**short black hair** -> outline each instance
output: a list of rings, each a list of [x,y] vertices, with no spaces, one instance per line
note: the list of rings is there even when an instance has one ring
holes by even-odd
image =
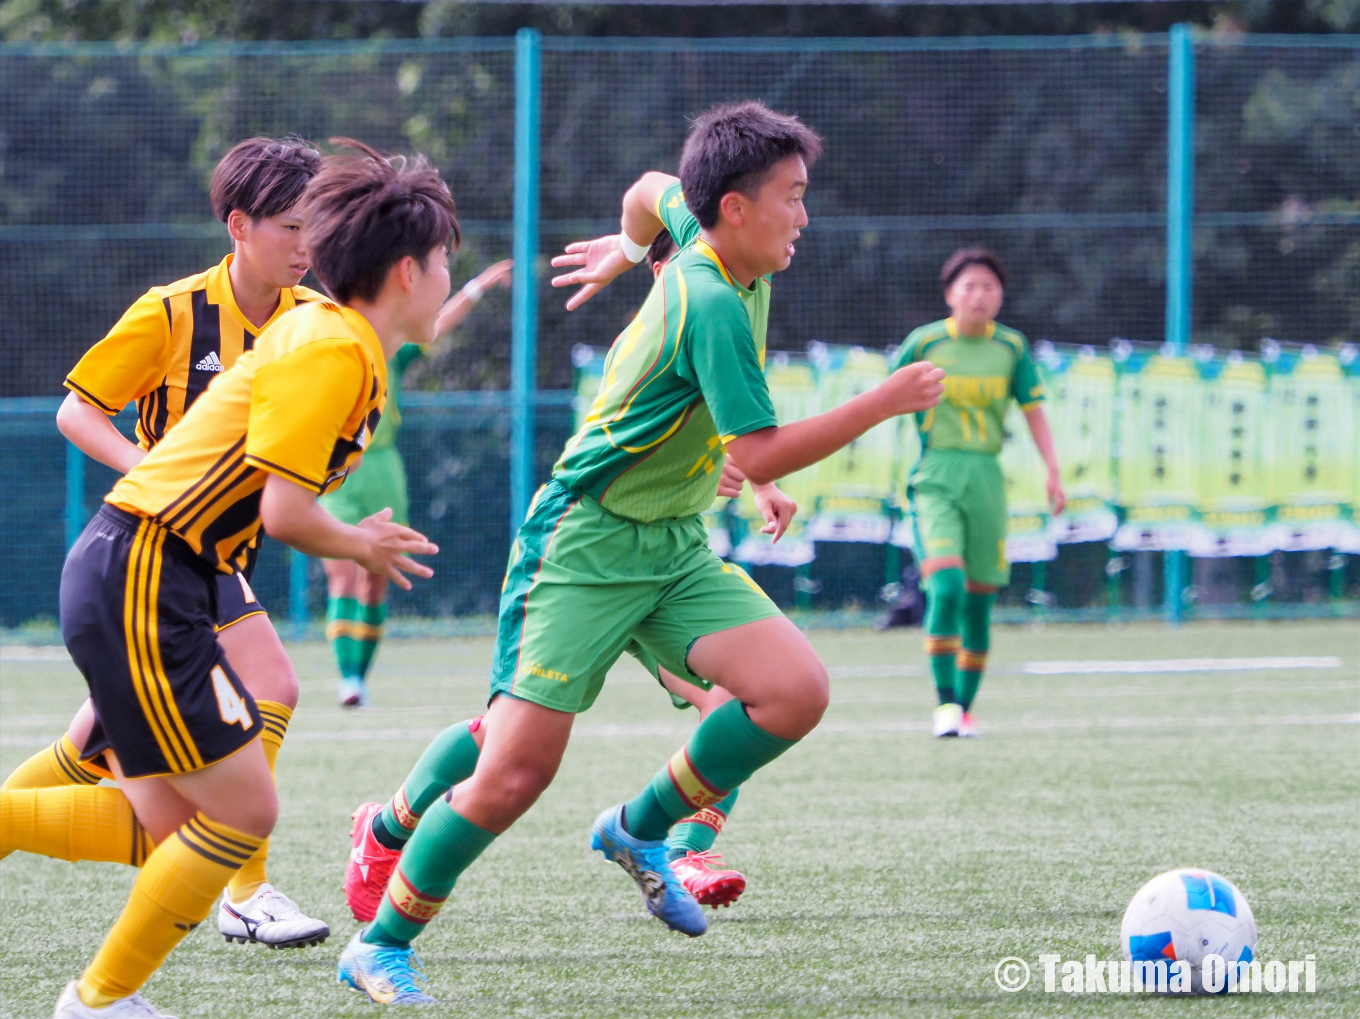
[[[943,290],[947,291],[955,280],[970,266],[980,265],[990,270],[997,278],[1004,291],[1007,285],[1007,273],[998,256],[989,249],[979,248],[964,248],[957,251],[945,262],[940,275],[940,282]]]
[[[454,200],[436,168],[423,155],[389,157],[353,139],[337,138],[330,143],[353,151],[327,156],[303,196],[304,238],[316,276],[336,300],[344,304],[355,298],[371,301],[378,296],[392,267],[408,254],[421,261],[439,244],[455,252],[461,239]]]
[[[654,267],[658,264],[663,263],[673,255],[678,248],[670,232],[663,228],[650,245],[645,256],[645,261],[649,269]]]
[[[774,112],[759,101],[747,101],[716,106],[700,114],[692,123],[682,154],[679,172],[687,206],[703,228],[710,228],[718,222],[721,198],[734,190],[751,196],[764,183],[773,167],[784,159],[797,155],[810,167],[822,151],[821,138],[795,116]]]
[[[322,156],[312,144],[295,135],[283,138],[255,137],[239,142],[220,160],[213,172],[209,189],[213,211],[216,218],[225,223],[232,211],[238,210],[256,220],[287,212],[296,204],[312,177],[321,169]]]

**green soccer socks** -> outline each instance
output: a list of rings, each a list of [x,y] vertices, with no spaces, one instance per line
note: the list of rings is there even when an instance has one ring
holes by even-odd
[[[963,570],[956,568],[944,568],[933,573],[925,583],[928,601],[925,622],[925,648],[930,664],[940,704],[954,703],[957,698],[956,660],[961,647],[960,634],[960,620],[965,600],[965,578]]]
[[[480,752],[473,735],[483,720],[479,717],[452,725],[437,736],[422,754],[405,781],[380,814],[374,815],[373,832],[375,840],[390,849],[400,850],[415,830],[420,819],[435,801],[455,785],[468,779],[474,772]]]
[[[382,636],[387,610],[386,602],[376,605],[366,605],[347,597],[329,597],[328,602],[326,635],[332,646],[342,679],[364,680]]]
[[[657,841],[665,838],[674,823],[722,801],[756,771],[792,747],[796,741],[782,739],[764,730],[751,721],[740,701],[733,699],[713,711],[698,726],[687,743],[635,798],[624,806],[624,826],[629,835],[643,841]]]
[[[980,593],[971,591],[966,594],[962,615],[962,640],[957,659],[957,680],[956,697],[965,712],[969,711],[980,684],[985,667],[990,643],[990,619],[991,609],[996,597],[995,592]]]
[[[496,835],[468,821],[452,809],[446,801],[437,799],[408,843],[390,880],[374,921],[363,934],[364,943],[406,947],[441,910],[460,874],[495,840]]]
[[[667,859],[674,860],[685,857],[689,851],[702,853],[711,849],[738,798],[739,789],[733,789],[724,799],[675,824],[670,831],[670,846]]]

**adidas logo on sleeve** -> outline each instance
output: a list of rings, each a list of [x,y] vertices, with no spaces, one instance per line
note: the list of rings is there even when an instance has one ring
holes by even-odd
[[[224,367],[218,355],[215,351],[211,351],[194,365],[196,371],[211,372],[215,373],[224,371]]]

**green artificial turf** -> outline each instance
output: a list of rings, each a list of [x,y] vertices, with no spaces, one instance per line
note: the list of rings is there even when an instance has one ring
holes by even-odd
[[[819,730],[747,785],[717,848],[750,882],[738,905],[715,914],[707,936],[688,941],[645,914],[631,880],[585,848],[590,823],[599,810],[632,795],[681,742],[695,723],[628,659],[618,665],[596,707],[581,718],[558,779],[539,804],[468,872],[418,946],[439,1004],[419,1015],[570,1017],[1113,1016],[1360,1016],[1360,642],[1353,622],[999,629],[976,711],[985,733],[979,741],[935,741],[927,733],[933,697],[917,632],[814,632],[832,676],[832,706]],[[391,641],[378,653],[371,710],[347,714],[334,706],[331,658],[322,643],[292,646],[304,693],[278,767],[282,809],[270,866],[272,881],[334,930],[325,946],[285,952],[225,943],[211,919],[190,935],[144,990],[151,1002],[183,1019],[375,1015],[375,1007],[335,984],[335,958],[354,929],[340,893],[350,813],[359,802],[389,796],[429,738],[446,724],[481,713],[490,640]],[[1118,923],[1130,896],[1154,873],[1187,865],[1224,873],[1249,897],[1260,927],[1259,959],[1317,959],[1317,993],[1245,996],[1229,1001],[1044,993],[1036,956],[1119,958]],[[121,907],[135,875],[113,864],[71,864],[15,854],[0,864],[0,1016],[47,1017],[63,985],[81,972]],[[0,661],[0,773],[59,735],[85,689],[70,662],[11,647]],[[1154,674],[1030,675],[1025,662],[1277,656],[1339,656],[1340,667]],[[1015,995],[997,989],[992,968],[1007,955],[1028,960],[1036,979]]]

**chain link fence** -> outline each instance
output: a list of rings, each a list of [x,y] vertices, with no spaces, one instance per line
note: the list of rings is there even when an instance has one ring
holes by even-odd
[[[574,347],[606,347],[645,296],[646,276],[635,272],[571,315],[549,283],[548,258],[568,241],[615,230],[621,193],[645,169],[675,170],[688,118],[714,102],[753,97],[803,117],[827,142],[806,200],[812,220],[791,268],[776,278],[769,347],[802,356],[815,343],[883,349],[945,312],[935,280],[944,257],[962,244],[992,246],[1012,270],[1003,320],[1039,341],[1106,348],[1113,338],[1155,343],[1165,337],[1169,42],[1163,35],[998,39],[642,40],[542,39],[538,256],[534,269],[537,338],[535,471],[541,481],[570,429]],[[56,582],[72,523],[93,510],[112,478],[93,464],[74,469],[51,417],[64,373],[142,291],[215,264],[229,245],[208,207],[206,184],[214,162],[237,140],[253,134],[356,137],[390,151],[426,151],[451,183],[466,230],[455,281],[510,253],[514,229],[516,54],[511,38],[125,48],[99,44],[0,47],[0,397],[1,466],[21,480],[0,521],[9,581],[0,594],[0,626],[55,618]],[[1255,354],[1264,342],[1341,351],[1360,337],[1360,47],[1356,37],[1200,37],[1195,42],[1193,341]],[[451,339],[412,369],[402,448],[411,478],[413,519],[442,545],[438,578],[395,600],[395,612],[415,618],[479,618],[493,612],[509,538],[511,302],[495,292]],[[1154,611],[1163,599],[1162,551],[1113,552],[1103,541],[1061,546],[1057,560],[1020,566],[1006,601],[1017,614],[1096,604],[1115,578],[1127,587],[1118,612]],[[1240,604],[1308,612],[1352,604],[1355,557],[1318,550],[1227,560]],[[886,545],[824,542],[805,571],[763,566],[761,580],[780,601],[812,608],[870,607],[895,569]],[[322,584],[274,547],[262,559],[260,589],[267,603],[308,616],[319,608]],[[1204,587],[1201,565],[1185,574],[1186,585]]]

